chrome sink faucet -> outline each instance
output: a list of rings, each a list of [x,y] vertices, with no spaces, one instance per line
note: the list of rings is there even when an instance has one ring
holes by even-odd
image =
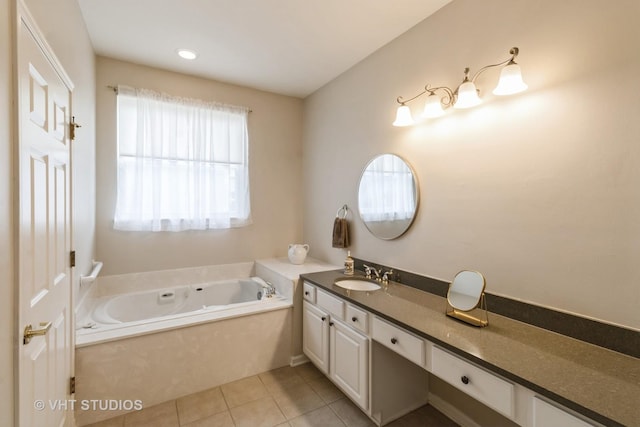
[[[382,278],[381,280],[383,284],[388,284],[389,280],[389,276],[394,274],[393,268],[383,273]]]
[[[378,281],[380,280],[380,272],[375,268],[367,265],[363,265],[363,266],[365,269],[365,277],[369,279],[373,278],[372,277],[372,272],[375,274],[377,282]]]
[[[375,274],[375,280],[384,284],[388,284],[389,280],[389,276],[394,274],[393,268],[384,272],[382,268],[378,269],[367,265],[362,265],[365,269],[365,278],[372,279],[372,273]]]

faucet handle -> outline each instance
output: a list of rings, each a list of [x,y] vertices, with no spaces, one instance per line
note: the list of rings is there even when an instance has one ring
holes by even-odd
[[[365,274],[366,278],[371,278],[372,267],[369,266],[365,264],[363,264],[363,266],[365,269]]]
[[[393,275],[394,273],[393,269],[391,269],[383,273],[382,280],[383,283],[388,283],[389,279],[389,275]]]

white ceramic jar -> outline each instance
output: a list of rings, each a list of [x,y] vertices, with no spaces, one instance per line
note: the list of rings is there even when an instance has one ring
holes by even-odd
[[[300,265],[298,264],[303,264],[306,258],[307,254],[309,250],[309,244],[290,244],[288,250],[288,255],[289,261],[293,264]]]

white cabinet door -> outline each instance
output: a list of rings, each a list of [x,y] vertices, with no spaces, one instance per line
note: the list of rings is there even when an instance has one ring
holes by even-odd
[[[303,352],[316,366],[316,367],[327,375],[329,371],[329,315],[323,311],[303,300]]]
[[[369,344],[368,338],[356,332],[352,329],[337,321],[332,320],[330,324],[330,377],[337,384],[364,410],[368,410],[368,396],[369,392],[368,381],[368,352]]]

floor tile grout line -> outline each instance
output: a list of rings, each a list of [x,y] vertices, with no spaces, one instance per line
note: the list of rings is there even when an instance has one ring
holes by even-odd
[[[289,418],[285,415],[284,411],[273,394],[273,392],[269,390],[260,375],[259,378],[263,385],[274,401],[285,418],[285,422],[289,424],[291,420],[304,415],[313,411],[322,407],[313,409],[297,415],[295,417]],[[305,378],[300,375],[299,373],[294,370],[294,373],[303,380],[303,381],[318,397],[324,404],[325,407],[327,405],[322,398],[313,388],[310,383],[306,382]]]

